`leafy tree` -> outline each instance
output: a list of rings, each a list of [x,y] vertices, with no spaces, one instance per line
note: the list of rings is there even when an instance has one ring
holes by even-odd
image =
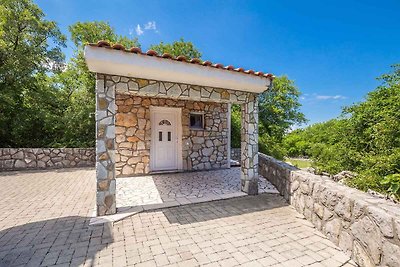
[[[196,58],[201,58],[201,54],[198,49],[194,46],[192,42],[187,42],[182,37],[180,40],[169,44],[169,43],[160,42],[159,44],[155,45],[151,45],[150,48],[160,54],[167,53],[168,53],[176,57],[182,55],[186,57],[187,59]]]
[[[112,43],[120,43],[126,47],[139,46],[137,38],[132,39],[116,34],[114,29],[107,22],[97,21],[92,22],[78,22],[68,27],[71,34],[71,39],[75,46],[74,54],[64,71],[59,73],[52,78],[52,83],[62,92],[62,96],[67,105],[63,110],[63,114],[59,124],[54,126],[60,133],[59,137],[54,139],[51,145],[56,146],[89,147],[94,146],[95,140],[95,121],[94,117],[95,107],[95,74],[89,72],[83,55],[84,47],[87,43],[95,43],[100,40],[106,40]]]
[[[65,38],[59,30],[55,22],[44,19],[44,15],[40,8],[29,0],[1,0],[0,5],[0,146],[4,147],[29,145],[40,146],[44,141],[50,139],[51,133],[44,131],[45,123],[54,113],[57,108],[57,93],[44,84],[48,74],[58,70],[64,58],[60,48],[64,46]]]
[[[300,93],[293,81],[289,80],[287,76],[281,76],[274,79],[272,88],[259,95],[259,151],[281,159],[285,156],[286,152],[283,147],[282,142],[285,133],[294,125],[304,123],[306,120],[303,113],[301,113],[299,109],[301,105],[298,100]],[[232,111],[232,117],[231,121],[232,129],[231,138],[232,142],[232,146],[240,147],[240,120],[241,114],[240,107],[234,105]]]
[[[347,182],[351,185],[363,190],[371,189],[381,191],[387,191],[400,197],[397,187],[398,183],[398,175],[400,168],[400,64],[393,65],[393,71],[378,78],[383,83],[377,89],[369,93],[364,101],[345,108],[341,118],[310,126],[305,129],[292,132],[285,137],[284,143],[286,147],[294,147],[291,151],[292,155],[299,155],[303,153],[300,143],[307,143],[305,153],[314,160],[314,165],[320,170],[335,174],[343,170],[355,171],[359,174],[356,178]]]

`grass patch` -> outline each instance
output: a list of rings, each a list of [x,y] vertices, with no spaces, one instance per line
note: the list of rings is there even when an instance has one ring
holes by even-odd
[[[301,159],[285,158],[285,162],[287,162],[298,168],[304,168],[311,167],[312,163],[312,161],[310,160]]]

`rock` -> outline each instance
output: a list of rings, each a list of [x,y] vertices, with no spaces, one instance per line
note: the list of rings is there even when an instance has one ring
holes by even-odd
[[[193,137],[192,140],[193,143],[196,144],[203,144],[205,140],[204,141],[204,137]]]
[[[364,217],[360,220],[355,222],[351,227],[351,232],[360,242],[365,247],[367,252],[371,255],[372,260],[378,265],[380,260],[382,247],[382,236],[377,226],[367,217]]]
[[[400,246],[387,241],[385,241],[384,245],[383,243],[382,263],[381,265],[383,266],[396,267],[400,265]]]
[[[350,171],[343,171],[333,176],[332,179],[337,182],[342,181],[340,180],[348,179],[350,180],[356,177],[357,175],[358,174]]]
[[[213,142],[211,140],[207,140],[205,143],[208,148],[213,146]]]
[[[327,222],[323,228],[323,230],[326,236],[332,241],[336,244],[338,244],[338,240],[341,226],[341,222],[339,218],[335,218]]]
[[[367,210],[369,214],[378,226],[385,237],[393,238],[394,234],[392,220],[391,216],[386,212],[380,208],[378,207],[373,206],[369,206]]]
[[[212,154],[214,150],[212,147],[210,148],[203,148],[202,151],[203,156],[208,156],[212,155]]]
[[[20,160],[24,159],[24,155],[23,151],[19,151],[13,155],[12,156],[13,159],[22,159]]]
[[[26,161],[21,160],[17,159],[19,160],[16,160],[14,167],[17,168],[25,168],[27,166],[25,162]]]
[[[314,174],[316,174],[316,169],[312,167],[307,167],[305,168],[301,168],[301,170]],[[291,165],[293,165],[292,163]]]
[[[116,116],[116,120],[115,125],[117,126],[132,127],[137,125],[137,120],[136,116],[130,113],[117,113]]]
[[[125,175],[129,175],[134,173],[134,169],[130,166],[129,165],[125,165],[122,169],[122,174]]]
[[[368,267],[374,267],[376,266],[373,262],[368,255],[368,254],[362,246],[362,245],[355,241],[353,247],[353,257],[358,264],[359,266]]]

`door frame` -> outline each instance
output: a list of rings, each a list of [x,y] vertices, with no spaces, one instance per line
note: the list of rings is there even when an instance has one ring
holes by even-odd
[[[155,134],[153,130],[155,121],[154,117],[155,113],[174,113],[176,117],[177,129],[177,157],[176,161],[177,163],[177,170],[182,170],[183,163],[182,152],[182,112],[181,108],[170,107],[150,106],[150,115],[151,133],[150,156],[150,171],[163,171],[161,170],[155,170],[154,167],[155,162],[154,161],[155,157],[154,156],[156,152],[155,147]]]

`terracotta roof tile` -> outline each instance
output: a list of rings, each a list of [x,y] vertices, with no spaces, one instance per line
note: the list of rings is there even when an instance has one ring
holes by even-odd
[[[260,71],[255,72],[254,70],[246,70],[246,71],[242,68],[235,68],[231,65],[225,66],[219,63],[214,64],[208,60],[203,62],[199,59],[195,58],[188,60],[185,56],[181,55],[182,56],[175,57],[168,53],[163,53],[165,54],[159,55],[155,50],[149,50],[145,53],[141,51],[140,47],[133,47],[127,50],[123,45],[119,44],[115,44],[111,45],[108,41],[100,41],[96,43],[91,43],[87,45],[98,47],[102,47],[110,49],[118,50],[130,53],[140,54],[173,60],[191,63],[200,65],[205,66],[209,66],[230,71],[240,72],[246,74],[269,78],[272,79],[276,77],[273,74],[260,72]]]
[[[164,58],[174,59],[174,57],[168,53],[165,53],[161,56]]]
[[[156,51],[152,50],[148,50],[146,53],[147,55],[152,56],[158,56],[158,53]]]
[[[203,63],[202,62],[201,60],[197,58],[194,58],[190,60],[190,63],[199,64]]]
[[[181,55],[175,58],[177,59],[175,60],[180,61],[185,61],[186,62],[187,61],[185,56]]]
[[[129,51],[133,53],[143,54],[142,53],[142,52],[140,48],[138,47],[132,47]]]

